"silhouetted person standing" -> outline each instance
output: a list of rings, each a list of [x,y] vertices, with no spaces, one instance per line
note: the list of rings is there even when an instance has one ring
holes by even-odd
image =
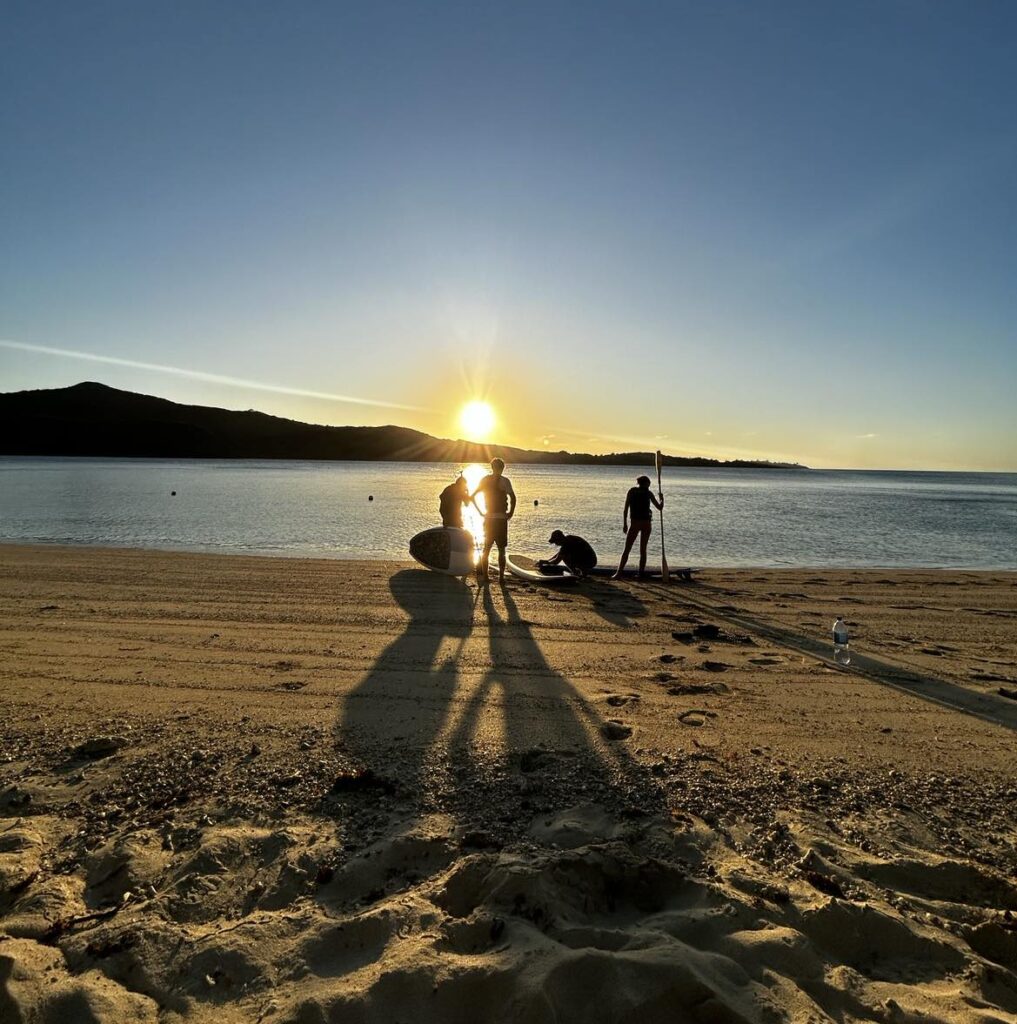
[[[650,478],[644,475],[637,478],[637,486],[628,490],[623,513],[623,530],[626,534],[625,546],[618,568],[612,577],[614,580],[620,578],[625,567],[632,547],[637,536],[640,538],[639,576],[645,575],[648,542],[652,529],[652,513],[651,504],[659,510],[663,510],[663,495],[659,500],[650,489],[651,483]]]
[[[492,472],[480,481],[471,499],[484,517],[484,545],[478,568],[480,579],[485,582],[488,578],[489,555],[493,545],[498,545],[500,578],[504,579],[506,568],[506,555],[508,522],[514,514],[517,502],[510,480],[504,476],[505,465],[502,459],[494,458],[491,463]],[[484,508],[475,502],[478,495],[484,498]]]
[[[462,508],[469,504],[471,499],[467,482],[461,474],[454,482],[442,490],[439,500],[439,506],[443,527],[463,528]]]

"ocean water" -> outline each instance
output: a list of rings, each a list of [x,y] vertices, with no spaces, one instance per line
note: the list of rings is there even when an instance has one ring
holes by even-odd
[[[408,539],[419,530],[439,523],[438,494],[459,467],[435,464],[26,458],[0,458],[0,541],[122,546],[232,553],[406,560]],[[668,469],[664,473],[666,555],[671,566],[859,566],[1017,569],[1017,474],[683,469]],[[592,542],[604,564],[616,559],[622,547],[622,508],[626,491],[641,471],[653,476],[651,467],[516,466],[507,469],[520,501],[510,528],[510,547],[540,557],[553,552],[546,539],[554,528],[581,534]],[[659,561],[659,522],[655,522],[650,561]]]

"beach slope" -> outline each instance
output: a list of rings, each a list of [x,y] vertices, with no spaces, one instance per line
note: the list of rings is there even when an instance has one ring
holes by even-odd
[[[1017,1021],[1017,577],[1008,573],[708,570],[697,585],[588,581],[564,593],[511,580],[485,588],[401,565],[0,545],[0,1018],[29,1021],[421,1021]],[[849,619],[855,651],[847,670],[834,663],[825,638],[836,614]]]

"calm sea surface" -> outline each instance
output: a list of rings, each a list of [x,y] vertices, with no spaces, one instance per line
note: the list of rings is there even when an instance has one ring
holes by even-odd
[[[0,458],[0,540],[340,558],[406,559],[408,538],[420,530],[438,524],[437,495],[453,478],[455,466],[433,464]],[[1017,569],[1017,474],[666,469],[665,534],[670,565],[955,567]],[[520,500],[510,531],[510,547],[527,554],[550,554],[547,538],[554,527],[584,535],[594,544],[603,564],[618,556],[622,544],[621,517],[625,492],[640,472],[653,473],[636,467],[510,466],[508,471]],[[650,550],[659,558],[657,522]]]

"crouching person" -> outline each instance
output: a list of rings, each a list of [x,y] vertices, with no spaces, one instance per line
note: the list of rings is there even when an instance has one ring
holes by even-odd
[[[575,535],[566,535],[560,530],[554,530],[549,539],[549,543],[559,545],[559,551],[552,558],[539,562],[539,566],[565,565],[574,575],[583,576],[590,572],[597,564],[597,556],[592,546],[582,537]]]

